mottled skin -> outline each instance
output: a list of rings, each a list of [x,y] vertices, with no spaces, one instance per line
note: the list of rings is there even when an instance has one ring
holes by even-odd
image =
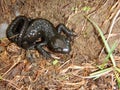
[[[55,28],[52,23],[45,19],[39,18],[35,19],[31,19],[24,16],[19,16],[15,18],[11,23],[8,28],[6,32],[7,36],[7,38],[11,41],[15,43],[19,46],[25,49],[35,49],[39,51],[43,56],[47,58],[51,57],[50,53],[44,49],[43,50],[43,46],[46,46],[51,50],[55,52],[64,53],[69,53],[71,51],[70,40],[71,36],[73,36],[75,35],[74,32],[69,30],[64,24],[60,24]],[[64,34],[63,36],[61,33],[62,31]]]

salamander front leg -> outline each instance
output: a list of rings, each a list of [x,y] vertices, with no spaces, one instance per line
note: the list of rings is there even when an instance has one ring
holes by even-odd
[[[39,52],[47,59],[47,58],[51,58],[51,56],[49,52],[47,52],[44,48],[43,50],[43,46],[47,45],[47,43],[45,42],[41,42],[43,43],[39,43],[36,47],[36,48],[38,51]]]
[[[62,33],[60,32],[64,31],[62,32],[68,36],[76,36],[76,35],[73,31],[68,29],[64,24],[59,24],[57,27],[58,33]]]

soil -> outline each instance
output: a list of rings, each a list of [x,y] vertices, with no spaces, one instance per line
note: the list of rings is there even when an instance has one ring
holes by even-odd
[[[19,47],[15,44],[10,42],[6,37],[2,38],[0,44],[0,82],[0,90],[118,90],[118,85],[114,76],[114,72],[110,72],[94,80],[93,78],[87,78],[91,73],[100,70],[97,66],[102,64],[107,54],[106,50],[102,50],[104,45],[99,34],[95,28],[84,16],[88,16],[92,20],[101,28],[106,38],[107,38],[110,29],[112,25],[112,21],[113,21],[120,7],[120,0],[0,0],[0,24],[6,23],[10,24],[15,17],[19,15],[24,15],[31,18],[44,18],[50,20],[56,27],[60,23],[64,23],[68,28],[73,30],[77,35],[74,40],[71,44],[72,48],[70,54],[61,54],[52,52],[55,56],[53,57],[59,57],[58,63],[54,64],[55,60],[51,59],[47,60],[39,54],[37,50],[25,50]],[[109,45],[112,46],[114,42],[120,39],[120,18],[118,17],[116,22],[114,25],[113,30],[111,36],[108,41]],[[119,43],[116,49],[115,49],[113,54],[118,68],[120,66],[120,47]],[[113,66],[110,59],[105,68]]]

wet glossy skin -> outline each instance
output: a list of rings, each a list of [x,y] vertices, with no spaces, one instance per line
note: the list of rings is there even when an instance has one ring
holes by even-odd
[[[60,24],[55,28],[52,23],[45,19],[40,18],[36,19],[28,19],[27,17],[23,16],[19,16],[15,18],[9,26],[6,33],[9,40],[15,43],[19,46],[25,49],[35,49],[39,51],[43,56],[47,58],[51,57],[50,53],[43,48],[43,46],[46,46],[51,50],[55,52],[64,53],[69,53],[71,51],[70,40],[71,36],[73,36],[75,35],[73,31],[69,30],[65,25],[61,24]],[[63,32],[64,34],[64,35],[60,33]]]

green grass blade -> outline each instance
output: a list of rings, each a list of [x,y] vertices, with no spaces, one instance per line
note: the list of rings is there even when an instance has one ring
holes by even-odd
[[[103,35],[102,31],[97,24],[87,17],[86,17],[93,25],[98,31],[100,35],[105,46],[108,53],[110,53],[111,50],[106,40],[105,39],[104,35]],[[110,57],[114,67],[116,67],[116,64],[112,54],[110,54]]]
[[[90,78],[99,78],[99,77],[112,71],[114,69],[111,67],[106,69],[100,70],[90,74],[89,77]]]
[[[115,70],[120,73],[120,68],[115,67]]]
[[[108,54],[105,59],[105,62],[107,62],[110,56],[117,46],[118,44],[116,41],[111,48],[110,52]]]
[[[116,71],[115,73],[116,79],[118,84],[118,88],[120,88],[120,78],[118,73]]]
[[[114,51],[118,44],[118,41],[116,41],[111,48],[110,52],[108,52],[108,54],[105,59],[103,64],[99,66],[97,66],[101,69],[103,69],[107,62],[108,62],[110,55],[110,53],[111,55],[113,51]]]
[[[0,76],[0,80],[2,80],[3,79],[1,75]]]

